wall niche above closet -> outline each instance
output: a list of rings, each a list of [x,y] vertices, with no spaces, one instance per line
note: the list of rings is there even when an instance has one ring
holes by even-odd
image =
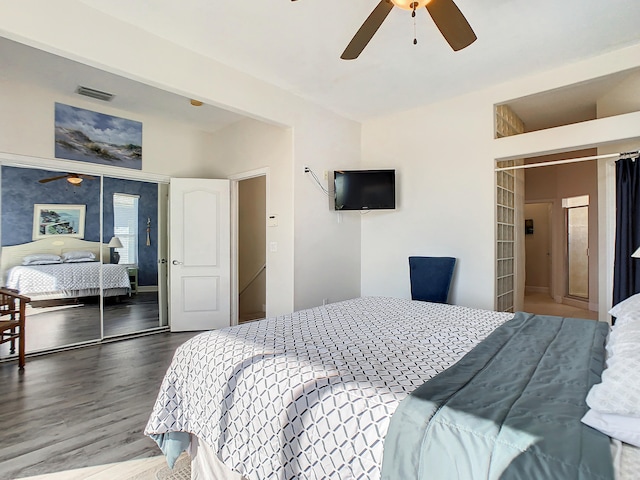
[[[547,129],[627,113],[640,111],[640,95],[629,93],[640,91],[640,68],[635,68],[556,89],[506,101],[495,106],[496,133],[495,138]],[[498,128],[503,121],[518,127],[507,129],[509,134],[501,133],[506,129]]]

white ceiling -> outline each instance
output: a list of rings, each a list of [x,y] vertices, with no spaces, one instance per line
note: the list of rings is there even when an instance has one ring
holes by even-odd
[[[352,119],[359,120],[404,110],[587,58],[640,42],[640,0],[455,0],[479,39],[465,50],[453,52],[438,31],[425,9],[419,11],[416,20],[418,44],[413,46],[413,21],[409,12],[395,7],[358,60],[342,61],[340,55],[361,24],[377,4],[376,0],[201,0],[77,0],[113,17],[285,89]],[[187,121],[210,131],[242,117],[206,105],[198,109],[186,106],[183,98],[2,39],[0,43],[0,56],[3,66],[0,76],[22,76],[68,93],[79,84],[106,89],[116,94],[113,106],[141,113],[175,112]],[[580,92],[581,115],[593,107],[594,96],[603,90],[603,84]],[[523,102],[518,113],[525,114],[541,102]],[[556,111],[564,95],[552,100]]]
[[[142,115],[149,115],[162,118],[168,116],[185,124],[204,131],[213,132],[246,117],[208,105],[204,105],[198,108],[192,107],[184,97],[146,85],[61,57],[18,43],[0,37],[0,88],[4,80],[20,85],[35,85],[59,93],[64,96],[73,95],[79,85],[116,95],[109,103],[113,108]],[[100,100],[88,100],[100,105],[106,104]]]
[[[442,37],[425,9],[419,10],[416,20],[418,44],[413,46],[413,21],[409,11],[394,8],[358,60],[342,61],[340,55],[357,30],[377,4],[377,0],[199,0],[80,0],[85,4],[168,40],[298,94],[343,115],[358,120],[410,108],[539,71],[553,68],[622,47],[640,42],[640,0],[455,0],[479,39],[466,49],[454,53]]]

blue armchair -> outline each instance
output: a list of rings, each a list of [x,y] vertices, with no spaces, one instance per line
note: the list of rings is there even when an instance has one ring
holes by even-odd
[[[411,293],[412,300],[416,300],[440,303],[448,303],[448,297],[453,274],[456,262],[456,258],[450,257],[425,257],[411,256],[409,258]]]

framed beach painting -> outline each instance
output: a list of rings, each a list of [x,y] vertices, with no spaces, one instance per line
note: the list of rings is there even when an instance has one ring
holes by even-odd
[[[34,240],[56,236],[65,236],[79,238],[84,238],[86,205],[48,204],[34,204],[33,231],[32,239]]]
[[[142,123],[63,104],[55,103],[55,157],[58,158],[142,170]]]

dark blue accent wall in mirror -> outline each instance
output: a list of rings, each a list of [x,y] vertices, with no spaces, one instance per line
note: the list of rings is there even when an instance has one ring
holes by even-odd
[[[139,276],[138,281],[140,286],[157,285],[157,252],[158,190],[158,185],[154,183],[110,178],[104,177],[104,204],[103,208],[104,224],[104,241],[108,242],[113,235],[113,193],[120,193],[139,196],[138,205],[138,230],[139,234],[138,253]],[[150,238],[150,246],[146,246],[146,230],[148,217],[151,221]]]
[[[80,187],[73,186],[64,179],[42,184],[37,181],[46,178],[63,175],[64,172],[2,166],[1,196],[2,206],[2,246],[21,244],[32,241],[32,235],[34,208],[34,204],[86,204],[85,233],[84,240],[93,241],[100,241],[100,180],[98,176],[95,180],[85,180]]]
[[[79,188],[62,179],[43,184],[38,180],[65,174],[60,172],[26,168],[1,166],[1,216],[2,234],[1,245],[6,246],[32,242],[34,204],[86,204],[85,233],[84,240],[100,242],[100,177],[96,175],[94,180],[85,179]],[[125,193],[139,196],[139,276],[138,281],[140,286],[157,286],[157,255],[158,185],[154,183],[104,177],[103,209],[104,228],[103,241],[107,244],[113,235],[113,193]],[[147,218],[151,218],[150,246],[146,245]]]

